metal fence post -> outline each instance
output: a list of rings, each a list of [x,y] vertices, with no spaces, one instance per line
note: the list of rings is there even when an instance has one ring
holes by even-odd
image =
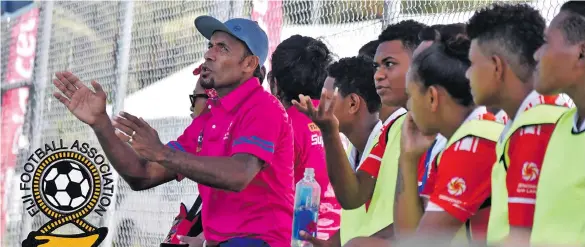
[[[47,1],[42,3],[43,5],[39,8],[44,14],[44,18],[38,22],[42,24],[40,37],[38,39],[40,42],[37,65],[38,69],[35,74],[34,87],[34,100],[32,109],[31,110],[33,115],[32,130],[32,142],[29,147],[29,151],[41,146],[41,139],[43,128],[43,114],[45,102],[46,88],[46,82],[51,79],[48,71],[50,46],[51,42],[52,26],[54,1]],[[24,213],[20,239],[26,239],[29,232],[31,232],[33,219]]]
[[[385,29],[388,25],[392,23],[395,18],[398,17],[401,11],[401,2],[403,1],[395,0],[386,0],[384,1],[383,10],[382,29]]]
[[[124,109],[124,101],[127,91],[129,69],[130,55],[130,51],[132,39],[133,14],[134,8],[134,1],[121,1],[122,6],[121,10],[122,14],[122,26],[120,30],[118,50],[118,54],[117,83],[114,105],[111,118],[115,114]],[[104,246],[108,247],[112,246],[113,237],[116,233],[116,229],[115,211],[118,189],[118,183],[119,177],[118,173],[114,169],[113,176],[113,186],[116,190],[113,197],[111,199],[110,207],[104,218],[109,232],[104,241]]]
[[[312,1],[311,18],[311,24],[313,25],[317,25],[321,23],[320,18],[321,20],[322,14],[322,9],[323,5],[322,1],[318,0],[319,1]]]

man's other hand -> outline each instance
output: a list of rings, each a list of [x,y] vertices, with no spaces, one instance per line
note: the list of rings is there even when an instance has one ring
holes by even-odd
[[[165,145],[161,142],[156,130],[150,126],[147,122],[142,119],[125,112],[121,112],[120,115],[115,117],[113,123],[114,127],[117,129],[116,134],[120,140],[129,144],[136,152],[140,156],[150,161],[154,161],[155,162],[163,158]]]

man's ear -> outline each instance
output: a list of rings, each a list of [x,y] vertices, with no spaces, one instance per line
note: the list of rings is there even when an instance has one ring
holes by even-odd
[[[354,114],[358,112],[360,107],[361,101],[360,97],[357,94],[353,93],[348,96],[350,101],[349,112],[350,114]]]
[[[244,71],[250,73],[248,72],[254,73],[259,64],[259,57],[254,55],[252,55],[247,57],[246,56]]]
[[[577,45],[579,45],[579,53],[578,66],[582,68],[584,68],[585,66],[585,42],[581,42]]]
[[[427,94],[430,96],[429,99],[430,108],[432,112],[436,112],[438,110],[439,100],[439,92],[438,90],[443,88],[438,88],[434,86],[430,86],[427,90]]]
[[[503,71],[505,66],[506,66],[504,62],[500,56],[496,55],[492,55],[491,58],[494,65],[494,73],[495,73],[494,77],[500,81],[504,80],[503,79],[504,72]]]

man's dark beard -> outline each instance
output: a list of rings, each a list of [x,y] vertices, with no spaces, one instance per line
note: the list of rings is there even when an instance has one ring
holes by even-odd
[[[215,83],[213,79],[212,78],[208,80],[203,79],[200,81],[201,85],[202,88],[205,89],[214,89]]]

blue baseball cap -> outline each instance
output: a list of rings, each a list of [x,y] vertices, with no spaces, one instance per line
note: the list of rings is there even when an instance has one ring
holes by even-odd
[[[268,54],[268,37],[264,30],[261,29],[258,23],[249,19],[239,18],[230,19],[223,23],[214,17],[208,16],[198,16],[194,22],[195,26],[202,35],[209,40],[215,31],[220,31],[225,32],[235,37],[247,45],[252,54],[259,57],[259,66],[262,66],[266,61]]]

